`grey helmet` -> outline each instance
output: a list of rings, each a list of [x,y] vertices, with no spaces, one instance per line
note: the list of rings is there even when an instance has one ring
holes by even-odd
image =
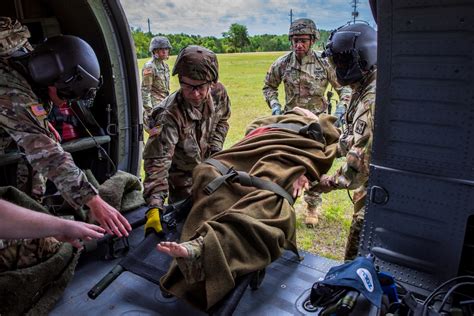
[[[363,72],[371,71],[376,68],[377,60],[377,32],[373,28],[366,24],[362,23],[355,23],[349,25],[343,26],[332,32],[328,40],[323,56],[329,58],[329,61],[335,69],[338,82],[342,85],[346,85],[354,83],[363,78]]]
[[[27,63],[27,68],[30,76],[34,83],[41,87],[54,86],[57,88],[58,96],[64,99],[89,99],[95,96],[95,92],[99,88],[101,83],[100,68],[98,60],[92,47],[86,42],[78,37],[69,35],[50,37],[44,42],[36,47],[29,57]]]
[[[289,31],[289,38],[291,41],[291,37],[295,35],[309,35],[315,40],[319,40],[320,36],[320,34],[316,27],[316,24],[310,19],[305,18],[301,18],[296,20],[291,23]]]
[[[161,36],[155,36],[157,37],[153,37],[151,41],[150,40],[149,52],[153,54],[153,51],[157,49],[172,49],[172,47],[169,40],[165,37]]]

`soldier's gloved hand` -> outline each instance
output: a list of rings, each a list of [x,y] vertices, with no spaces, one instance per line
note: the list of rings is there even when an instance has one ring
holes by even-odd
[[[162,228],[160,216],[160,209],[155,207],[152,207],[154,208],[150,208],[146,213],[146,216],[147,220],[145,226],[145,235],[147,235],[152,232],[158,233],[162,233]]]
[[[281,115],[282,113],[281,109],[281,105],[277,102],[274,102],[271,106],[272,111],[272,115]]]

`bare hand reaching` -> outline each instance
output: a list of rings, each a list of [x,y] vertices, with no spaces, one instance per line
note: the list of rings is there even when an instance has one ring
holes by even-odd
[[[82,222],[78,222],[69,220],[63,220],[61,227],[61,232],[57,235],[53,236],[58,240],[63,242],[67,242],[71,243],[75,247],[81,249],[82,247],[80,240],[89,240],[96,239],[100,238],[104,236],[105,230],[99,226]]]
[[[53,216],[43,213],[30,210],[6,201],[0,199],[0,238],[9,239],[21,239],[50,237],[52,236],[60,241],[69,242],[78,248],[83,247],[78,239],[87,240],[103,237],[105,230],[96,225],[68,220]]]
[[[309,187],[309,181],[305,175],[301,175],[293,184],[293,197],[295,198],[300,196],[303,192],[303,191],[308,189]]]
[[[121,214],[114,208],[106,202],[98,195],[95,195],[87,204],[90,209],[92,217],[105,229],[108,234],[114,234],[120,237],[124,236],[128,236],[128,232],[132,229],[126,218]]]

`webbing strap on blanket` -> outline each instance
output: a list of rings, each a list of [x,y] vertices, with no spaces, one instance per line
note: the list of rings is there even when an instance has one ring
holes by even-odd
[[[323,131],[319,123],[314,122],[307,125],[302,126],[301,124],[293,123],[277,123],[264,126],[266,127],[273,128],[290,130],[295,132],[298,134],[322,143],[326,144],[325,137],[324,139]]]
[[[222,176],[218,177],[212,181],[204,188],[205,192],[209,195],[216,191],[218,188],[226,182],[229,183],[238,183],[243,186],[250,187],[255,187],[261,189],[270,191],[286,199],[292,206],[295,202],[292,196],[278,184],[252,176],[245,172],[237,171],[231,167],[229,168],[216,159],[210,158],[204,162],[213,166],[220,172]]]

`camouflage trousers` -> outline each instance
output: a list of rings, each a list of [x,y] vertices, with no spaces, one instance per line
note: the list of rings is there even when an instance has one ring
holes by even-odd
[[[348,239],[346,244],[344,260],[352,260],[357,257],[360,240],[360,234],[362,230],[364,221],[365,211],[365,203],[367,192],[367,188],[364,186],[356,190],[355,190],[353,198],[354,204],[354,212],[352,220],[349,234]]]
[[[15,240],[3,241],[4,246],[0,250],[0,272],[16,270],[33,266],[46,260],[56,253],[59,250],[61,243],[52,237],[46,237],[48,238],[35,239]]]
[[[304,195],[304,201],[307,203],[308,207],[315,207],[313,208],[321,207],[322,203],[322,194],[318,192],[312,191],[310,188],[309,190],[305,190]]]

